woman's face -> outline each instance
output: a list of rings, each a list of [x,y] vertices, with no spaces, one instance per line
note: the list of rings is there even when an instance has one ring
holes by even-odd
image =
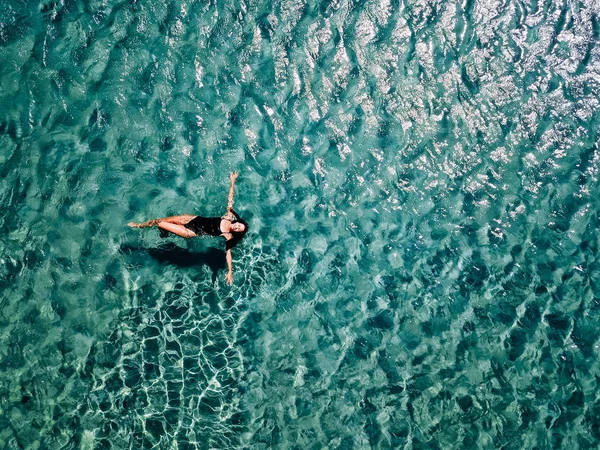
[[[235,232],[241,232],[245,231],[245,225],[241,223],[237,222],[231,225],[231,230]]]

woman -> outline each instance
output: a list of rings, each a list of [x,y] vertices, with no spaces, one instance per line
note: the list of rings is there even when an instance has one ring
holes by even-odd
[[[226,240],[226,259],[228,267],[228,272],[225,277],[226,280],[229,285],[233,285],[232,268],[232,261],[231,250],[244,236],[248,230],[248,224],[238,216],[238,214],[233,210],[234,188],[234,183],[238,176],[237,171],[230,174],[231,184],[228,199],[227,213],[221,217],[213,217],[207,218],[199,216],[189,215],[182,215],[156,219],[141,223],[130,222],[128,225],[133,228],[140,228],[156,226],[166,233],[170,232],[185,238],[190,238],[204,235],[217,236],[223,236]]]

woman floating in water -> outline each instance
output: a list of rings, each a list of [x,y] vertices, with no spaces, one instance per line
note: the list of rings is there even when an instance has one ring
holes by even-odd
[[[208,218],[194,215],[182,215],[150,220],[142,223],[138,223],[130,222],[128,225],[133,228],[140,228],[157,226],[166,233],[170,232],[185,238],[190,238],[204,235],[217,236],[223,236],[226,240],[226,259],[228,267],[228,272],[225,277],[228,284],[232,285],[233,281],[232,270],[232,261],[231,250],[244,236],[248,229],[248,224],[238,216],[238,214],[233,210],[234,190],[234,183],[238,176],[237,171],[230,174],[231,184],[228,199],[227,213],[221,217],[212,217]]]

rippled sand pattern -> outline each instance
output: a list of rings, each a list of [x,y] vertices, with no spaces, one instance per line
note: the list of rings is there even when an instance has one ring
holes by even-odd
[[[3,0],[0,10],[0,443],[2,449],[197,449],[218,448],[347,449],[596,448],[600,447],[600,274],[597,227],[600,221],[600,3],[596,1],[281,1],[63,0],[34,2]],[[224,244],[217,240],[161,239],[155,230],[129,230],[126,222],[185,213],[221,215],[226,204],[228,172],[240,170],[235,207],[250,224],[250,234],[233,250],[235,286],[226,287]]]

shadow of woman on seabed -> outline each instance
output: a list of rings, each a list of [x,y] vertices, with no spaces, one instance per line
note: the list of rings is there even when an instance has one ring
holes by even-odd
[[[145,255],[149,255],[161,264],[169,264],[184,268],[207,265],[212,271],[212,283],[214,284],[219,271],[226,268],[225,251],[214,248],[209,248],[200,253],[190,251],[180,247],[173,243],[168,243],[155,248],[150,248],[135,246],[127,244],[121,245],[120,250],[122,254],[132,256],[136,259],[141,258]],[[133,264],[137,261],[129,261]]]

